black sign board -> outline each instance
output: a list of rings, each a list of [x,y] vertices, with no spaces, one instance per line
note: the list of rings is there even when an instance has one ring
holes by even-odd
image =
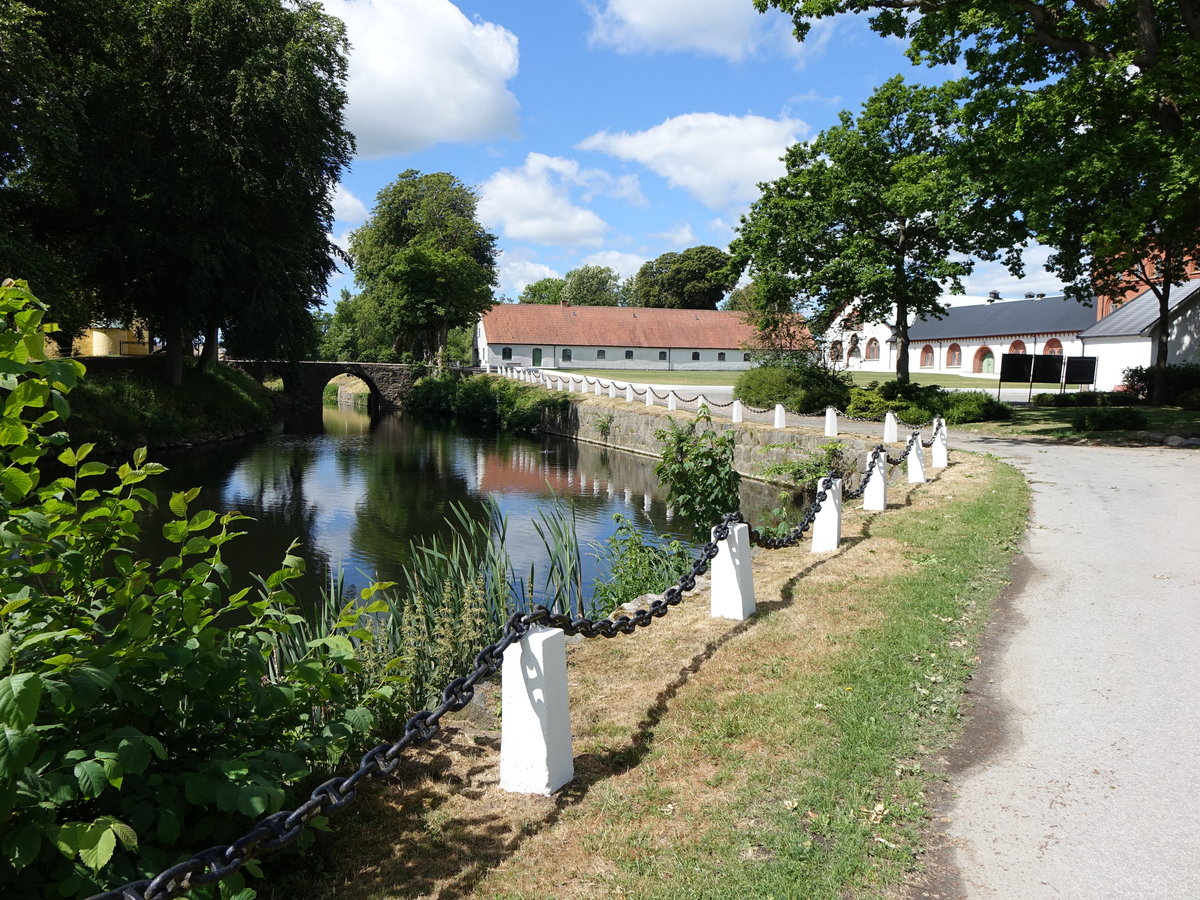
[[[1079,357],[1069,357],[1066,361],[1066,371],[1064,382],[1069,385],[1078,385],[1093,384],[1095,380],[1097,358],[1083,356]]]
[[[1000,382],[1019,383],[1030,383],[1033,357],[1026,354],[1016,354],[1004,353],[1001,359]]]
[[[1057,355],[1046,354],[1033,356],[1032,381],[1036,383],[1045,383],[1060,384],[1062,379],[1064,357]]]

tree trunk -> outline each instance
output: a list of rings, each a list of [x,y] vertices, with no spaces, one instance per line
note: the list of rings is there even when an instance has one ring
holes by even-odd
[[[218,358],[218,336],[219,330],[217,326],[213,325],[205,328],[203,349],[198,360],[198,371],[202,373],[208,371]]]
[[[908,383],[910,379],[910,369],[908,352],[909,344],[907,313],[907,303],[899,300],[896,305],[896,320],[895,325],[897,354],[896,365],[896,380],[901,383]]]
[[[1169,347],[1170,324],[1168,319],[1171,282],[1165,279],[1160,290],[1155,290],[1159,303],[1159,318],[1158,331],[1155,344],[1154,374],[1151,401],[1152,405],[1161,406],[1166,402],[1166,370]]]
[[[175,326],[168,326],[164,328],[164,347],[167,360],[167,379],[170,386],[178,387],[182,385],[184,338],[182,328]]]

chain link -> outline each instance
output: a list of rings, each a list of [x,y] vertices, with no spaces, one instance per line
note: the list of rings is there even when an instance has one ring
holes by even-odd
[[[888,456],[886,461],[893,466],[903,463],[912,451],[914,444],[920,444],[920,431],[913,431],[902,454],[895,458]]]
[[[879,444],[872,450],[869,463],[858,488],[853,491],[848,491],[843,495],[848,499],[856,499],[863,496],[867,486],[876,470],[881,464],[879,461],[882,456],[886,456],[886,449],[883,444]]]
[[[805,532],[812,524],[828,496],[828,491],[831,487],[832,481],[837,475],[835,470],[831,470],[819,483],[819,490],[799,523],[784,536],[778,538],[764,537],[756,529],[751,529],[750,535],[752,542],[769,550],[773,550],[793,546],[801,540]]]

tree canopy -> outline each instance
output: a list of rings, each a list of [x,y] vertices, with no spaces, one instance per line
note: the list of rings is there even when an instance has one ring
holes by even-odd
[[[518,302],[534,304],[558,304],[561,300],[565,282],[564,278],[548,277],[531,283],[525,287],[518,298]]]
[[[1008,237],[1006,220],[994,216],[984,206],[974,185],[951,166],[958,107],[950,91],[909,86],[898,76],[883,84],[866,102],[858,119],[841,112],[839,124],[787,150],[785,176],[763,186],[763,193],[742,221],[731,248],[735,271],[749,270],[755,283],[750,316],[764,333],[793,334],[798,303],[807,306],[815,329],[822,330],[852,304],[862,321],[890,324],[898,337],[897,380],[908,380],[908,322],[911,315],[935,315],[942,311],[938,298],[948,287],[961,292],[961,278],[973,268],[967,253],[991,259]]]
[[[567,272],[559,299],[573,306],[615,306],[624,305],[625,291],[619,274],[610,267],[594,265],[584,265],[577,269]]]
[[[730,256],[714,246],[701,245],[689,248],[681,252],[669,252],[645,263],[634,278],[632,288],[633,299],[639,306],[687,309],[715,309],[736,279],[730,280],[729,273]]]
[[[139,319],[166,342],[177,377],[184,347],[200,332],[215,357],[217,329],[224,329],[228,345],[260,354],[296,356],[310,352],[316,339],[312,316],[338,255],[327,235],[332,223],[331,191],[353,152],[353,137],[343,128],[347,46],[344,25],[309,0],[170,0],[162,3],[29,0],[3,4],[0,33],[6,60],[17,60],[2,82],[6,97],[0,152],[0,245],[14,251],[8,265],[27,269],[65,293],[53,304],[76,329],[98,318]]]
[[[492,289],[497,283],[496,236],[486,231],[476,217],[477,193],[448,173],[423,174],[411,168],[379,192],[369,220],[349,235],[356,282],[361,288],[359,314],[392,334],[394,351],[441,362],[449,329],[469,324],[494,304]]]
[[[933,64],[966,62],[966,111],[974,131],[972,166],[995,196],[1009,198],[1036,238],[1056,249],[1047,267],[1068,283],[1068,293],[1089,303],[1094,294],[1119,295],[1129,286],[1149,287],[1158,297],[1162,323],[1156,354],[1156,396],[1160,391],[1168,351],[1167,313],[1171,288],[1183,281],[1200,245],[1200,5],[1192,0],[1169,3],[1098,0],[754,0],[760,11],[772,5],[792,14],[800,38],[808,32],[811,18],[846,12],[872,12],[871,25],[877,32],[908,39],[913,60]]]

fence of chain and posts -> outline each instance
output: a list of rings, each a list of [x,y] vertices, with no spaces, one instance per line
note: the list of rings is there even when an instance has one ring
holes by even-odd
[[[911,426],[903,451],[889,456],[886,444],[897,443],[901,422],[889,411],[883,423],[883,441],[872,448],[852,490],[833,471],[817,480],[815,495],[797,525],[780,537],[763,536],[737,512],[729,513],[710,529],[710,539],[699,549],[690,570],[645,607],[599,619],[554,613],[542,605],[510,615],[498,640],[477,652],[470,672],[446,684],[436,707],[418,712],[408,719],[399,738],[370,749],[353,772],[322,782],[299,807],[265,816],[239,839],[201,851],[156,875],[93,896],[90,900],[172,900],[197,887],[218,882],[240,870],[249,861],[297,840],[312,820],[340,813],[355,800],[359,785],[395,772],[407,750],[430,741],[440,730],[443,717],[463,709],[473,700],[477,685],[497,672],[501,674],[501,740],[499,775],[501,790],[549,796],[574,778],[567,686],[566,636],[607,637],[627,636],[667,615],[710,569],[710,616],[742,622],[756,613],[750,554],[752,544],[767,550],[797,546],[810,531],[811,553],[835,552],[840,545],[842,502],[861,498],[865,512],[886,511],[889,469],[906,464],[907,484],[926,482],[924,449],[931,449],[931,468],[948,467],[948,437],[944,421],[938,417],[922,426]],[[588,391],[614,399],[621,393],[629,404],[641,398],[648,407],[661,400],[669,410],[702,405],[728,411],[734,423],[769,416],[775,428],[784,428],[789,414],[780,404],[773,409],[748,406],[737,400],[717,404],[699,395],[691,397],[604,379],[501,367],[496,374],[567,391]],[[838,416],[852,418],[831,407],[825,413],[825,435],[838,436]],[[931,438],[923,441],[920,431],[931,426]]]

